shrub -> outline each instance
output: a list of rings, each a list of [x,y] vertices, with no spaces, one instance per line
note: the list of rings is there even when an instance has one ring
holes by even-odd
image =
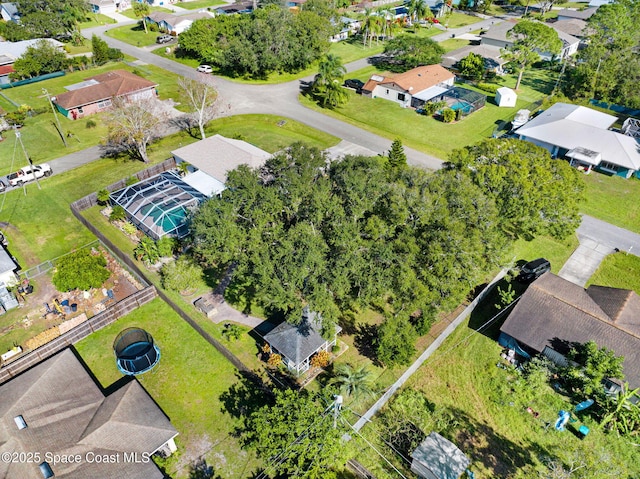
[[[92,129],[96,127],[97,125],[97,124],[94,120],[88,119],[85,125],[85,127],[88,129]]]
[[[487,83],[479,83],[478,82],[477,87],[482,90],[491,93],[496,93],[497,89],[499,89],[501,86],[497,84]]]
[[[17,110],[12,112],[7,113],[4,118],[11,126],[20,126],[24,125],[24,122],[26,118],[26,113]]]
[[[126,186],[130,186],[135,184],[138,183],[139,179],[135,176],[131,176],[125,180],[125,184]]]
[[[460,109],[459,109],[455,111],[455,119],[456,121],[460,121],[462,119],[463,115],[463,111]]]
[[[106,189],[102,189],[97,192],[97,200],[99,204],[103,205],[107,204],[110,198],[110,192]]]
[[[125,234],[130,235],[135,235],[138,230],[137,227],[130,222],[126,221],[122,226],[122,229]]]
[[[165,264],[161,272],[163,287],[183,293],[187,293],[192,291],[198,286],[202,273],[201,268],[189,258],[182,256],[178,260]]]
[[[148,264],[153,264],[157,262],[159,258],[159,256],[156,242],[147,236],[144,236],[140,241],[134,250],[134,254],[135,258],[144,262]]]
[[[450,123],[454,121],[455,119],[456,114],[454,110],[450,108],[445,108],[442,112],[442,118],[445,123]]]
[[[329,364],[330,360],[330,354],[326,351],[320,351],[312,357],[310,362],[312,367],[324,368]]]
[[[238,325],[234,324],[227,323],[224,327],[223,333],[222,333],[225,338],[229,341],[233,340],[237,340],[241,337],[242,333],[242,329]]]
[[[99,253],[92,253],[90,250],[84,249],[72,253],[62,258],[57,262],[54,275],[52,279],[53,283],[59,291],[68,291],[76,289],[87,290],[100,287],[110,276],[110,272],[106,267],[106,261],[103,255]]]
[[[109,220],[112,222],[124,220],[126,217],[126,212],[123,207],[119,205],[115,205],[112,210],[111,215],[110,213]]]
[[[172,256],[178,242],[174,238],[167,236],[165,236],[156,242],[158,253],[160,257],[168,257]]]
[[[282,359],[281,355],[273,353],[271,355],[270,353],[268,360],[267,359],[267,364],[272,367],[277,367],[281,365],[282,363]]]

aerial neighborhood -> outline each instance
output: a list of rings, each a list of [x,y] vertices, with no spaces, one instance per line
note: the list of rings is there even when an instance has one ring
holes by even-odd
[[[19,0],[0,5],[0,479],[170,479],[525,479],[637,479],[640,475],[640,64],[640,0],[549,1],[485,0]]]

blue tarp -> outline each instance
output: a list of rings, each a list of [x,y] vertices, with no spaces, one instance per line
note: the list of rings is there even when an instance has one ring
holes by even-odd
[[[527,359],[530,359],[530,355],[520,347],[518,343],[515,339],[508,335],[503,332],[501,332],[497,343],[506,348],[514,350],[517,354]]]

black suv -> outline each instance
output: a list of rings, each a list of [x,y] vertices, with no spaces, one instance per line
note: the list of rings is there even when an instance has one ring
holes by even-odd
[[[356,79],[346,79],[344,83],[345,87],[354,89],[357,93],[361,93],[363,86],[364,88],[364,84],[365,83],[360,80]]]
[[[159,35],[156,39],[156,43],[159,44],[168,43],[172,41],[173,39],[174,38],[170,35],[164,34],[163,35]]]
[[[522,266],[521,271],[518,277],[518,280],[523,283],[529,283],[533,281],[539,277],[543,274],[551,270],[551,266],[549,261],[543,258],[540,258],[529,262]]]

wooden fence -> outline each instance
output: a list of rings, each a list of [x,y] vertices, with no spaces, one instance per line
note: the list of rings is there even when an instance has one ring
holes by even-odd
[[[118,319],[157,297],[157,292],[154,286],[149,286],[144,289],[132,294],[85,321],[68,332],[38,348],[25,354],[4,366],[0,370],[0,385],[35,365],[88,336],[92,333],[114,322]]]

